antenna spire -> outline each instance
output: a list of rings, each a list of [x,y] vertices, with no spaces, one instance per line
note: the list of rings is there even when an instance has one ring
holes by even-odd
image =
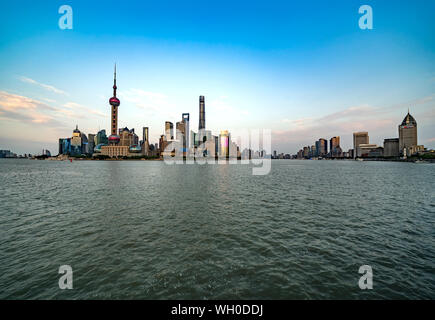
[[[115,98],[116,96],[116,88],[117,90],[116,81],[116,63],[115,61],[114,70],[114,84],[113,86],[114,92],[113,94]]]

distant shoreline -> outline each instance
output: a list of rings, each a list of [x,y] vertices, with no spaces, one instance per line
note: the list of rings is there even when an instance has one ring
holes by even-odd
[[[338,158],[332,158],[330,159],[269,159],[272,160],[285,160],[292,161],[296,160],[307,161],[343,161],[366,162],[398,162],[421,163],[435,163],[435,159],[423,159],[415,158],[401,159],[367,158],[352,159]],[[1,159],[12,159],[21,160],[25,159],[32,160],[38,160],[61,161],[163,161],[163,158],[154,158],[150,159],[140,158],[109,158],[105,159],[91,158],[68,158],[60,159],[56,157],[48,157],[40,158],[34,157],[30,158],[26,157],[8,157],[6,158],[0,158]],[[215,159],[215,161],[220,161],[224,160],[228,161],[232,161],[235,159]],[[197,161],[192,159],[186,159],[192,161]],[[237,159],[237,161],[241,161],[243,159]]]

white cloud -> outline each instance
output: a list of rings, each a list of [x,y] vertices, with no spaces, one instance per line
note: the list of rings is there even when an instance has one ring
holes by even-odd
[[[22,76],[20,79],[23,82],[33,84],[43,88],[47,90],[55,93],[64,95],[68,95],[66,92],[55,87],[47,84],[41,83],[37,81],[27,77]]]

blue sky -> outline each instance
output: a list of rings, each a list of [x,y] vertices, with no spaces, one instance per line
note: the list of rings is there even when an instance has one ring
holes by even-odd
[[[431,148],[435,148],[435,1],[429,1],[192,1],[16,1],[0,2],[0,149],[10,149],[19,153],[35,153],[46,147],[57,154],[57,138],[70,136],[76,123],[84,133],[94,133],[109,126],[109,99],[112,94],[113,64],[117,61],[119,97],[121,101],[119,112],[119,127],[135,128],[139,134],[143,126],[150,126],[150,136],[155,143],[164,129],[164,121],[180,121],[182,111],[191,113],[191,127],[196,128],[198,121],[198,95],[206,95],[206,126],[216,134],[221,130],[268,128],[273,130],[272,147],[278,151],[294,153],[303,146],[313,144],[315,140],[340,135],[343,149],[351,148],[352,131],[368,131],[371,142],[382,145],[383,138],[398,137],[397,126],[406,114],[408,106],[418,123],[419,143]],[[59,6],[69,4],[73,10],[73,30],[62,30],[58,28]],[[360,30],[358,8],[365,3],[373,8],[373,30]]]

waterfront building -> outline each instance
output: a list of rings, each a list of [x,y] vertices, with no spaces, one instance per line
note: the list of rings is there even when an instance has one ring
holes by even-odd
[[[102,145],[107,145],[108,143],[108,138],[106,134],[106,130],[103,129],[98,132],[95,138],[95,145],[104,144]]]
[[[228,131],[229,130],[223,130],[220,132],[219,139],[219,157],[223,158],[227,158],[230,156],[229,155],[230,135]]]
[[[357,147],[356,152],[356,158],[360,158],[369,157],[371,152],[372,155],[375,154],[379,153],[378,146],[375,144],[361,144]]]
[[[129,130],[126,126],[125,128],[119,130],[119,134],[120,140],[119,145],[122,146],[127,146],[129,147],[133,145],[137,145],[138,143],[138,138],[136,134],[134,133],[134,129]]]
[[[93,154],[95,146],[95,139],[96,135],[94,134],[88,134],[88,151],[87,153],[91,155]]]
[[[203,96],[199,96],[199,121],[198,132],[203,129],[205,129],[205,97]]]
[[[212,136],[213,140],[214,140],[215,148],[215,155],[218,155],[219,153],[219,136]]]
[[[179,141],[182,151],[185,152],[186,140],[186,123],[185,123],[182,121],[176,123],[176,140]]]
[[[166,121],[165,123],[165,127],[166,141],[170,141],[174,139],[173,124],[172,122]]]
[[[317,146],[313,145],[311,147],[311,154],[310,152],[311,157],[316,157],[318,156],[316,147]]]
[[[59,155],[64,154],[71,154],[71,138],[60,138],[59,141]]]
[[[0,158],[16,158],[17,156],[18,155],[14,153],[9,150],[0,150]]]
[[[188,151],[190,147],[190,114],[188,113],[182,113],[182,121],[184,124],[185,133],[185,137],[184,142],[185,140],[184,148]]]
[[[322,138],[321,138],[317,141],[316,142],[316,148],[317,156],[326,156],[328,152],[327,144],[327,140]]]
[[[405,156],[409,156],[417,152],[418,141],[417,138],[417,123],[413,116],[410,115],[409,110],[408,113],[405,117],[402,122],[398,127],[399,135],[399,151],[400,155]]]
[[[143,131],[142,148],[142,153],[143,155],[148,156],[149,154],[149,147],[150,149],[149,140],[149,128],[147,127],[143,127]]]
[[[304,150],[300,149],[297,154],[297,159],[302,159],[303,157],[303,151]]]
[[[333,136],[330,140],[330,156],[333,157],[340,157],[342,152],[341,148],[340,147],[340,137],[338,136],[334,137]]]
[[[159,144],[160,156],[163,156],[166,148],[167,146],[167,144],[166,135],[161,135],[159,140]]]
[[[82,154],[87,154],[89,153],[88,144],[88,139],[86,135],[87,134],[82,133],[81,136],[81,146]]]
[[[303,158],[304,158],[308,159],[310,156],[310,150],[308,146],[304,147],[303,148]]]
[[[359,145],[364,144],[369,144],[369,139],[368,132],[357,132],[353,133],[353,146],[355,151],[357,149]],[[356,159],[356,154],[354,154],[354,155]]]
[[[384,157],[399,157],[399,138],[391,138],[389,139],[384,139]]]
[[[78,125],[75,126],[77,127],[73,130],[73,134],[71,140],[71,154],[74,155],[78,155],[82,154],[82,134],[78,128]]]

